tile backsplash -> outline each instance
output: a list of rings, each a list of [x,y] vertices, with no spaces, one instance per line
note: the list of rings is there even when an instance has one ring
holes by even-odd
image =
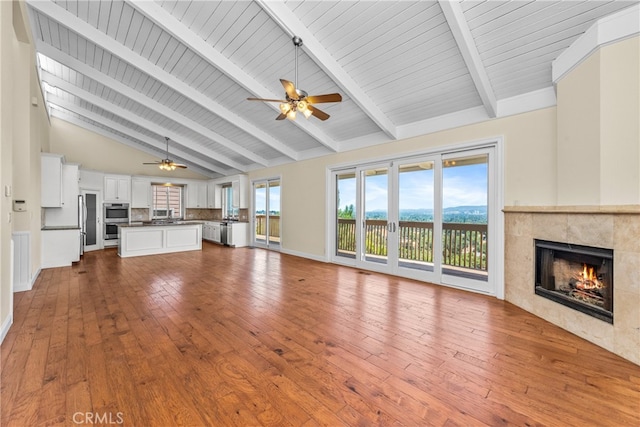
[[[149,221],[150,219],[150,209],[148,208],[131,208],[131,214],[130,212],[131,217],[130,220],[133,221]]]
[[[185,219],[192,220],[211,220],[215,219],[215,212],[216,210],[220,211],[220,209],[207,209],[187,208],[185,214]]]

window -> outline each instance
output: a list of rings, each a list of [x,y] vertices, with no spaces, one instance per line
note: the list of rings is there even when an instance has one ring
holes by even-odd
[[[166,184],[152,184],[153,213],[152,216],[153,219],[169,218],[183,218],[183,186],[170,185]]]
[[[238,206],[234,207],[234,194],[233,187],[231,183],[222,185],[222,208],[223,218],[237,218],[239,211],[237,207]]]

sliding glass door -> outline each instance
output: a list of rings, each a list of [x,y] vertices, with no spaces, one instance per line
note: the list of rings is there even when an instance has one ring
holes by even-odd
[[[335,204],[333,227],[333,261],[342,264],[490,293],[495,292],[489,279],[490,219],[495,208],[492,193],[491,164],[492,147],[478,150],[441,154],[356,167],[333,173]]]
[[[253,203],[254,213],[252,219],[252,234],[253,246],[261,247],[271,249],[280,249],[280,227],[281,223],[280,210],[280,179],[271,179],[253,182]]]

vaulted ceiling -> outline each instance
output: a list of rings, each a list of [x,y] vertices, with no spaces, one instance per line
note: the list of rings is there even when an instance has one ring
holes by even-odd
[[[638,3],[634,1],[226,1],[118,1],[28,0],[31,26],[38,56],[39,72],[49,114],[164,159],[165,136],[171,138],[170,156],[207,176],[218,177],[419,135],[451,127],[549,106],[555,103],[550,63],[598,19]],[[295,34],[304,40],[299,52],[298,87],[312,95],[339,92],[343,102],[316,105],[332,117],[325,121],[299,115],[295,121],[275,119],[280,112],[277,103],[246,101],[248,97],[284,99],[281,78],[295,82],[295,49],[291,39]]]

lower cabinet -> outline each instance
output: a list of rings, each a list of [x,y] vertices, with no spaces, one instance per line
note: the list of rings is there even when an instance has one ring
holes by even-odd
[[[80,257],[80,229],[43,229],[41,236],[41,267],[44,268],[71,266],[73,262],[79,261]]]
[[[221,243],[220,226],[220,222],[212,222],[206,221],[203,226],[203,239],[215,242],[216,243]]]

